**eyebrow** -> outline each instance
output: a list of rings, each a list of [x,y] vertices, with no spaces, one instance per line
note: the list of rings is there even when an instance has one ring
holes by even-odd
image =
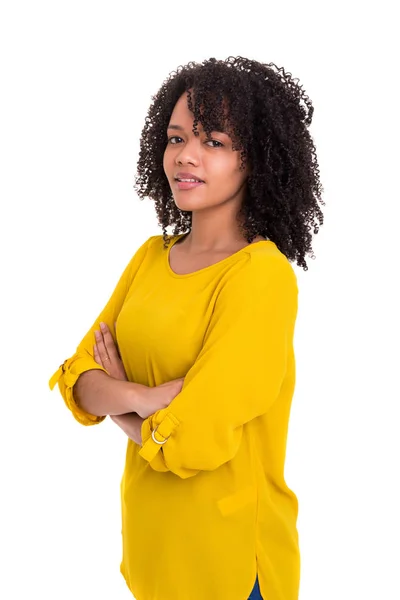
[[[171,125],[168,125],[167,130],[170,129],[178,130],[180,131],[184,131],[184,129],[182,126],[173,124],[169,124]],[[220,133],[230,136],[225,131],[219,130],[214,130],[217,131],[219,133]]]

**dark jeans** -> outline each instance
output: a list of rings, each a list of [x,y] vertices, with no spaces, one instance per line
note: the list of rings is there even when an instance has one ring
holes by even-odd
[[[254,587],[248,599],[249,600],[263,600],[262,596],[261,595],[258,581],[258,577],[257,576],[256,581]]]

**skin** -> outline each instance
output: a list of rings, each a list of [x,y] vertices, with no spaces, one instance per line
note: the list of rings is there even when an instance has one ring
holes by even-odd
[[[200,122],[197,127],[200,136],[195,136],[192,130],[194,121],[193,114],[188,108],[186,93],[178,99],[171,115],[167,130],[168,142],[164,153],[163,168],[170,185],[175,203],[179,209],[192,212],[192,230],[180,244],[188,255],[211,254],[221,252],[234,252],[249,244],[239,230],[236,216],[244,199],[246,191],[246,183],[249,173],[248,166],[244,171],[239,170],[241,162],[239,151],[232,150],[232,139],[226,132],[214,131],[208,139]],[[191,173],[206,183],[191,190],[180,190],[174,177],[179,171]],[[266,239],[259,236],[252,242]]]
[[[183,377],[150,388],[142,387],[147,389],[146,395],[141,397],[146,404],[135,412],[126,413],[118,415],[109,415],[110,418],[125,432],[127,436],[139,445],[142,445],[142,440],[141,431],[144,420],[149,416],[155,414],[156,411],[167,407],[177,395],[181,392],[184,382]],[[121,358],[117,344],[114,340],[111,332],[106,323],[100,323],[100,330],[94,330],[96,342],[93,347],[95,361],[100,365],[105,368],[109,376],[113,378],[125,381],[129,381]]]
[[[95,330],[94,358],[97,363],[106,369],[109,375],[113,378],[128,381],[124,366],[120,356],[118,348],[106,323],[100,323],[100,330]],[[122,415],[110,415],[111,420],[118,425],[126,434],[131,439],[138,444],[142,446],[141,427],[144,419],[135,413],[129,413]]]

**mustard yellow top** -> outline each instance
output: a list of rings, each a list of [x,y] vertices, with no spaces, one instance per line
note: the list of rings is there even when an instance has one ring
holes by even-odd
[[[74,402],[73,386],[80,374],[87,370],[100,367],[93,359],[94,330],[104,321],[116,337],[129,381],[152,387],[184,376],[184,387],[167,408],[158,411],[142,423],[142,447],[128,438],[125,468],[121,483],[123,553],[121,571],[129,588],[137,600],[247,600],[258,574],[261,593],[265,600],[298,600],[300,562],[297,527],[298,501],[283,479],[289,414],[295,383],[295,359],[293,345],[298,296],[297,279],[291,264],[272,241],[265,240],[249,245],[215,264],[189,274],[179,275],[170,270],[169,250],[182,235],[174,236],[168,249],[164,249],[162,235],[151,237],[138,249],[123,273],[110,299],[71,357],[64,362],[49,381],[51,389],[58,383],[61,394],[76,419],[85,426],[99,423],[106,417],[96,417],[81,410]]]

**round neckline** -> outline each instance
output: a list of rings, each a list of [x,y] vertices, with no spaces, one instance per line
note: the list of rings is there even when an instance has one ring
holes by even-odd
[[[189,234],[185,233],[186,234],[179,234],[176,236],[172,236],[172,241],[167,249],[165,258],[167,271],[173,277],[179,279],[184,279],[199,274],[203,273],[217,266],[227,262],[231,260],[239,254],[244,251],[251,247],[253,247],[263,243],[273,244],[272,240],[260,240],[257,242],[251,243],[240,249],[229,256],[208,266],[190,273],[182,274],[175,273],[171,268],[169,259],[170,257],[170,252],[172,248],[180,239]]]

